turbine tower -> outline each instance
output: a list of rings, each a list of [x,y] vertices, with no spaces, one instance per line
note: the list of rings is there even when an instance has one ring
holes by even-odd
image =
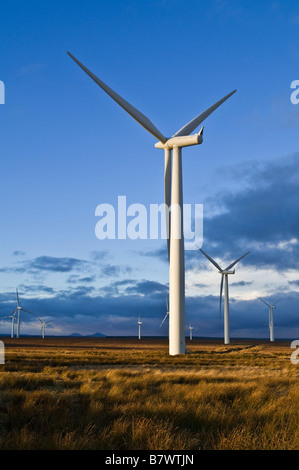
[[[17,310],[15,310],[10,316],[12,320],[11,329],[11,338],[14,338],[14,323],[16,318],[16,314]]]
[[[143,327],[141,320],[141,316],[139,314],[138,323],[137,321],[138,329],[138,338],[140,341],[141,337],[141,327]]]
[[[235,270],[231,271],[231,267],[232,268],[244,257],[250,253],[248,252],[246,253],[239,258],[228,266],[223,270],[218,264],[201,249],[199,249],[202,253],[218,270],[221,275],[220,294],[220,305],[219,314],[221,319],[221,308],[223,289],[223,282],[224,284],[224,344],[230,344],[230,337],[229,314],[229,298],[228,279],[228,275],[235,274]]]
[[[203,143],[203,126],[198,134],[190,135],[204,120],[233,94],[236,90],[227,95],[202,113],[197,116],[184,126],[170,138],[166,138],[154,125],[148,118],[115,92],[96,76],[68,51],[69,56],[117,103],[141,125],[156,138],[160,141],[155,144],[155,148],[164,149],[165,154],[164,173],[164,184],[166,209],[171,208],[171,221],[168,209],[166,215],[166,225],[168,229],[169,282],[170,296],[169,335],[169,355],[185,354],[186,350],[185,339],[185,277],[184,254],[183,217],[182,159],[182,148]],[[173,161],[171,164],[171,153],[173,149]]]
[[[258,297],[258,299],[268,306],[269,310],[269,322],[270,340],[272,342],[274,342],[274,321],[273,310],[275,309],[278,302],[278,301],[275,303],[271,305],[264,301],[262,298]]]

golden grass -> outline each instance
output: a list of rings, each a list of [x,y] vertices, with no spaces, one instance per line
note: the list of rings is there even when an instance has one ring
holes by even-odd
[[[227,347],[219,341],[193,341],[188,344],[193,353],[182,356],[169,357],[167,340],[89,339],[50,338],[21,340],[4,339],[6,347],[6,364],[0,367],[0,449],[126,449],[133,450],[258,449],[299,449],[299,382],[299,367],[290,363],[290,343],[235,342]]]

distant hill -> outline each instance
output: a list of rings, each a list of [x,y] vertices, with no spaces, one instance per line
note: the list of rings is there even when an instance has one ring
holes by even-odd
[[[76,332],[71,334],[68,336],[73,337],[103,337],[107,336],[99,332],[97,332],[94,334],[86,335],[82,335],[78,333],[77,334]]]
[[[99,332],[95,332],[97,333],[91,335],[87,335],[85,336],[92,337],[105,337],[107,336]]]

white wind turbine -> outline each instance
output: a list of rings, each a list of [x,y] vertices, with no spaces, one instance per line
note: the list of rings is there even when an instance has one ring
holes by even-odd
[[[188,326],[189,332],[189,339],[192,340],[193,338],[192,339],[192,334],[194,327],[193,328],[190,321],[189,323],[189,328]]]
[[[223,288],[223,282],[224,284],[224,344],[230,344],[229,311],[229,298],[228,279],[228,275],[235,274],[235,270],[231,271],[232,268],[244,257],[250,253],[248,252],[246,253],[239,258],[224,269],[223,269],[210,257],[201,249],[199,249],[202,253],[218,270],[221,275],[220,294],[220,306],[219,313],[221,319],[221,307]]]
[[[18,291],[18,289],[16,289],[17,304],[17,308],[15,310],[11,315],[13,315],[17,314],[17,333],[16,337],[19,338],[20,336],[20,331],[21,315],[21,311],[25,312],[34,316],[38,318],[35,314],[27,310],[23,309],[20,305]],[[13,317],[12,324],[12,338],[13,336],[14,323],[14,319]]]
[[[17,310],[15,310],[9,315],[1,318],[1,320],[5,320],[10,319],[12,320],[11,329],[11,338],[14,338],[14,324],[16,316],[16,314]]]
[[[182,148],[203,143],[203,128],[196,134],[190,135],[204,120],[233,94],[235,90],[217,102],[205,111],[197,116],[179,130],[170,138],[166,138],[153,124],[149,119],[115,92],[97,77],[69,52],[68,54],[105,92],[141,125],[160,141],[155,144],[155,148],[164,149],[165,155],[164,181],[166,212],[166,225],[170,234],[170,241],[168,236],[169,273],[170,297],[169,334],[169,355],[186,354],[185,335],[185,277],[184,254],[183,217],[182,159]],[[171,166],[171,153],[173,149],[173,161]],[[171,205],[171,221],[169,210]]]
[[[258,299],[268,306],[269,310],[269,322],[270,340],[272,342],[274,342],[274,320],[273,311],[276,307],[276,306],[279,301],[271,305],[264,301],[262,298],[258,297]]]
[[[139,314],[138,323],[137,321],[138,329],[138,338],[140,341],[141,337],[141,327],[143,327],[142,320],[141,322],[141,317]]]
[[[45,338],[45,330],[46,326],[50,323],[54,321],[52,320],[45,322],[41,320],[40,320],[42,324],[41,329],[41,337],[44,338]]]

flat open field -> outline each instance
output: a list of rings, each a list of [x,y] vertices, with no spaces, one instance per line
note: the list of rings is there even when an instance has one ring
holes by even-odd
[[[299,365],[293,365],[290,360],[290,342],[234,341],[228,346],[224,346],[221,340],[195,340],[186,342],[190,354],[173,357],[168,356],[168,341],[163,339],[85,338],[26,338],[14,339],[2,338],[6,348],[6,365],[0,365],[0,449],[84,449],[141,450],[254,449],[299,449]]]

